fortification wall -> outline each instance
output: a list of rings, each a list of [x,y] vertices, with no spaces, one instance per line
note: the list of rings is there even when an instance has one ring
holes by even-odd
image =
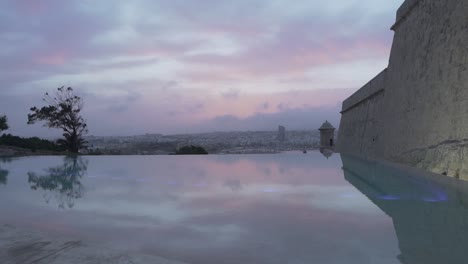
[[[407,0],[398,11],[396,23],[392,28],[395,34],[388,68],[360,90],[344,101],[338,139],[338,151],[376,158],[381,158],[404,163],[451,176],[468,179],[468,152],[468,0],[450,0],[442,1],[420,0]]]
[[[379,134],[381,125],[382,103],[385,95],[386,69],[377,76],[369,82],[363,87],[343,102],[342,111],[343,118],[341,120],[338,139],[340,151],[346,153],[353,153],[361,155],[377,155],[375,142],[379,140]],[[344,144],[339,143],[342,141]]]

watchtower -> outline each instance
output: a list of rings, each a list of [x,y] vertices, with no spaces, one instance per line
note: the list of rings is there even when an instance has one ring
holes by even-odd
[[[334,148],[335,144],[334,138],[335,132],[335,128],[327,121],[326,120],[320,128],[319,127],[320,135],[320,148],[324,149],[325,148],[331,149]]]

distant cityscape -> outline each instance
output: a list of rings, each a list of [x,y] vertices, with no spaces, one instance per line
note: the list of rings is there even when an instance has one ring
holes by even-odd
[[[266,153],[274,153],[297,150],[299,151],[317,149],[320,147],[320,134],[318,130],[287,131],[285,127],[279,126],[278,131],[259,131],[227,132],[218,132],[194,134],[163,135],[161,134],[150,134],[131,136],[111,137],[89,136],[85,139],[88,141],[89,152],[97,154],[114,155],[159,155],[170,154],[182,146],[193,145],[201,146],[207,150],[210,154],[233,154]]]

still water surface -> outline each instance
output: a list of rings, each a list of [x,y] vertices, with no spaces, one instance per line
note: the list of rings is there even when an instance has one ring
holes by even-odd
[[[337,155],[327,159],[318,152],[306,153],[287,153],[268,155],[150,156],[81,157],[77,158],[55,157],[35,157],[8,159],[0,159],[0,224],[8,224],[27,229],[39,230],[51,235],[65,236],[108,248],[129,250],[135,253],[151,254],[195,264],[271,264],[340,263],[379,264],[402,263],[406,264],[463,263],[468,259],[468,184],[443,177],[434,177],[389,166]]]

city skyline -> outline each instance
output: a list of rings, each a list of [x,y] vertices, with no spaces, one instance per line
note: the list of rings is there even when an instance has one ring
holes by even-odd
[[[280,123],[288,129],[317,129],[325,119],[338,126],[341,101],[358,89],[387,65],[393,35],[388,26],[394,22],[396,10],[402,2],[345,0],[324,2],[316,1],[220,1],[99,1],[82,1],[66,2],[54,0],[31,1],[25,0],[16,1],[8,0],[0,2],[0,80],[3,85],[0,89],[0,113],[9,116],[10,133],[27,136],[38,135],[42,136],[59,135],[60,131],[49,130],[38,125],[26,126],[26,115],[31,106],[40,105],[43,94],[61,86],[71,86],[83,97],[85,104],[83,115],[88,121],[91,135],[126,135],[150,133],[172,134],[238,130],[274,130]]]

